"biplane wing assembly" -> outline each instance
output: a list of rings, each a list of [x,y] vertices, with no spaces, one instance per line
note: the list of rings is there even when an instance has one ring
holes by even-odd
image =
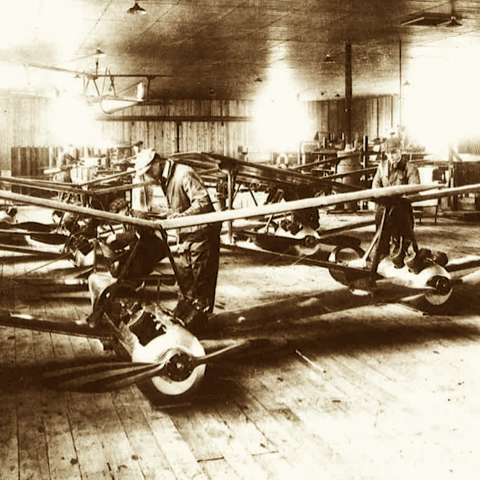
[[[77,224],[69,226],[68,222],[72,223],[70,218],[65,218],[63,210],[55,210],[52,214],[52,222],[47,224],[36,221],[22,222],[18,223],[14,217],[6,212],[0,218],[0,249],[30,255],[37,255],[64,258],[66,254],[71,253],[71,258],[76,265],[81,258],[82,267],[85,263],[84,255],[78,255],[78,243],[74,237],[88,233],[90,237],[95,231],[87,232]],[[104,210],[108,208],[108,203],[114,196],[121,195],[126,191],[147,186],[150,182],[131,182],[131,177],[135,175],[135,171],[131,169],[106,176],[101,176],[91,180],[73,183],[17,177],[0,177],[0,183],[9,187],[25,190],[31,195],[44,193],[48,195],[55,191],[62,200],[62,204],[73,203]],[[13,206],[9,211],[17,212]],[[94,261],[91,255],[88,261]]]
[[[231,210],[238,193],[248,191],[256,204],[271,204],[286,201],[305,199],[334,192],[341,193],[361,190],[361,188],[329,178],[321,178],[299,172],[292,169],[283,169],[236,159],[217,154],[191,152],[171,155],[173,161],[191,166],[199,173],[207,184],[215,186],[221,206]],[[266,241],[271,241],[271,231],[273,227],[277,241],[288,245],[293,243],[300,254],[313,254],[319,250],[319,235],[317,231],[319,227],[318,210],[313,207],[288,214],[271,215],[266,224],[257,221],[240,227],[243,233],[261,242],[266,233]],[[140,182],[137,178],[133,184],[129,182],[122,187],[117,184],[111,187],[105,184],[126,178],[135,174],[134,168],[126,171],[105,177],[95,178],[87,182],[64,183],[37,179],[10,177],[0,177],[0,183],[33,191],[38,190],[62,192],[70,198],[73,196],[85,199],[82,203],[90,203],[104,195],[147,186],[148,182]],[[233,235],[232,224],[228,222],[229,237]],[[256,198],[257,194],[263,194],[261,199]],[[352,175],[359,175],[353,171]]]
[[[375,168],[359,170],[321,177],[293,168],[284,169],[264,164],[237,159],[214,153],[187,152],[171,155],[172,161],[189,165],[198,172],[206,184],[215,185],[223,207],[231,209],[240,193],[246,193],[252,198],[254,205],[263,205],[310,198],[337,193],[359,192],[367,182],[367,177]],[[246,237],[259,244],[268,244],[276,247],[282,251],[291,247],[301,255],[314,255],[320,251],[322,238],[327,238],[324,232],[320,235],[318,209],[313,207],[298,211],[269,215],[267,219],[257,220],[233,227],[231,223],[225,224],[230,238]],[[343,159],[334,154],[324,162],[337,163]],[[338,181],[347,177],[355,179],[354,183]],[[362,222],[356,228],[366,225]]]
[[[246,350],[268,348],[280,345],[263,337],[246,338],[239,335],[235,341],[213,342],[217,346],[210,349],[212,344],[200,340],[184,328],[181,323],[158,305],[153,313],[140,306],[129,311],[129,315],[119,320],[107,314],[119,291],[120,282],[111,281],[94,304],[89,320],[90,326],[58,328],[51,324],[46,327],[52,331],[74,335],[90,335],[107,344],[113,344],[116,352],[129,361],[96,365],[89,367],[62,369],[48,374],[49,378],[67,388],[88,389],[100,388],[105,389],[120,388],[142,380],[150,380],[160,394],[180,398],[193,392],[204,376],[206,365]],[[0,198],[17,203],[22,203],[52,209],[59,209],[115,223],[121,223],[154,229],[164,240],[166,231],[199,224],[232,221],[312,208],[322,208],[349,201],[369,200],[381,203],[404,197],[417,200],[463,194],[480,191],[480,185],[472,185],[467,187],[438,189],[437,185],[411,185],[361,191],[283,202],[256,207],[215,212],[208,214],[155,221],[115,214],[74,205],[1,191]],[[420,272],[388,272],[386,267],[375,272],[377,278],[390,284],[395,292],[404,296],[416,292],[430,294],[433,304],[443,304],[448,298],[462,266],[454,266],[449,273],[449,268],[429,261]],[[372,274],[368,269],[330,261],[318,264],[327,269],[343,283],[354,287],[356,281]],[[5,314],[0,317],[0,323],[31,329],[45,328],[45,324],[40,324],[36,321]],[[235,327],[245,324],[245,319],[234,313],[225,315],[226,323],[230,322]],[[470,272],[480,264],[479,259],[470,259],[468,266]],[[218,327],[223,315],[218,314],[214,319]],[[299,303],[310,308],[308,299],[304,299]],[[321,311],[319,303],[315,302],[315,311]],[[366,297],[360,297],[360,302],[367,302]],[[429,193],[434,187],[437,191]]]
[[[222,178],[226,179],[231,178],[233,184],[240,184],[246,187],[263,185],[274,186],[285,189],[309,187],[318,191],[350,192],[360,190],[361,188],[335,181],[327,177],[323,178],[301,173],[292,169],[283,169],[255,162],[249,162],[214,153],[189,152],[174,154],[169,157],[176,162],[189,165],[197,171],[206,179],[213,178],[217,179]]]

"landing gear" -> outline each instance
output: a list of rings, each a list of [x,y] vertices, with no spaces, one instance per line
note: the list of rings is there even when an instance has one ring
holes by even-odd
[[[433,306],[440,306],[445,304],[449,299],[453,293],[453,289],[450,278],[445,275],[447,274],[439,275],[432,275],[426,282],[427,286],[432,287],[433,290],[425,294],[425,298],[428,303]]]
[[[424,292],[423,296],[428,304],[434,306],[444,305],[452,295],[453,287],[449,272],[445,268],[448,262],[446,254],[442,252],[433,252],[427,249],[419,249],[415,241],[412,229],[405,228],[407,235],[392,236],[392,225],[399,229],[395,223],[392,215],[393,207],[383,209],[376,233],[366,252],[361,249],[359,245],[352,242],[341,244],[331,253],[330,261],[347,268],[329,268],[330,275],[338,282],[350,288],[352,292],[361,294],[374,292],[376,276],[392,279],[397,285],[401,285]],[[410,209],[408,204],[402,202],[400,212],[404,214],[404,223],[408,223]],[[408,247],[413,248],[413,255],[407,256]]]
[[[348,266],[352,261],[364,258],[365,253],[358,243],[353,241],[352,242],[337,246],[332,253],[330,257],[331,261],[339,265]],[[361,277],[365,277],[365,274],[359,274],[358,272],[343,270],[338,270],[330,267],[329,272],[333,279],[342,284],[349,287]]]
[[[108,293],[102,295],[103,304],[97,303],[89,322],[95,326],[106,328],[112,332],[113,339],[102,342],[105,348],[114,350],[120,358],[129,359],[134,363],[140,363],[157,367],[157,374],[148,379],[154,387],[161,395],[178,397],[191,393],[197,388],[205,373],[205,364],[195,365],[194,359],[205,356],[205,352],[199,340],[190,332],[164,313],[160,317],[146,310],[140,305],[134,301],[113,299]]]
[[[295,245],[294,244],[294,249],[298,256],[303,256],[310,257],[314,256],[321,251],[321,245],[317,236],[311,234],[307,234],[309,235],[304,236],[301,242]]]

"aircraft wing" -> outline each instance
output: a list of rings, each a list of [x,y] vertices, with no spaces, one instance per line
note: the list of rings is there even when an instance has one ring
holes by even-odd
[[[20,203],[80,214],[113,222],[123,223],[152,228],[168,230],[214,223],[265,216],[302,210],[309,208],[323,208],[347,202],[367,200],[381,202],[393,197],[398,197],[414,194],[437,187],[429,185],[408,185],[404,186],[398,186],[325,196],[265,205],[234,210],[228,210],[198,215],[155,221],[126,216],[51,200],[28,196],[0,190],[0,198]],[[480,184],[470,186],[470,191],[480,190]]]
[[[436,185],[413,185],[397,186],[324,196],[239,209],[221,211],[198,215],[155,221],[120,215],[70,204],[66,204],[56,201],[22,195],[0,190],[0,198],[10,201],[75,213],[115,222],[147,227],[151,228],[168,230],[196,226],[204,224],[239,220],[291,212],[312,208],[324,208],[348,202],[359,201],[371,201],[381,203],[391,198],[405,196],[414,201],[428,199],[438,198],[476,192],[480,192],[480,184],[475,184],[462,187],[452,188],[440,188]],[[433,193],[426,192],[435,189]],[[419,192],[425,192],[421,196]]]
[[[33,179],[14,177],[4,177],[0,176],[0,184],[4,184],[41,190],[60,192],[65,192],[75,194],[84,194],[88,193],[88,192],[71,183],[48,181],[37,179]]]
[[[122,186],[118,185],[111,187],[102,187],[102,185],[125,178],[133,176],[135,172],[133,169],[128,171],[106,177],[100,177],[90,181],[79,184],[44,180],[18,177],[8,177],[0,176],[0,184],[13,185],[19,187],[24,187],[33,189],[68,193],[78,195],[99,195],[112,192],[128,190],[153,184],[151,182],[129,183]]]
[[[470,274],[478,271],[480,267],[480,257],[476,256],[469,256],[459,259],[455,260],[451,261],[450,260],[445,269],[449,272],[453,279],[457,280],[466,276]]]
[[[207,333],[202,336],[202,345],[209,349],[208,341],[215,339],[237,339],[258,337],[259,333],[272,339],[279,335],[284,339],[297,342],[304,340],[311,341],[325,320],[325,316],[341,312],[353,312],[357,309],[374,305],[383,305],[399,302],[415,294],[419,294],[419,290],[399,285],[386,281],[374,296],[345,295],[345,289],[332,289],[300,295],[290,296],[285,299],[257,305],[242,307],[237,310],[218,312],[209,319],[210,328]]]
[[[134,73],[136,74],[128,73],[120,74],[110,73],[106,73],[102,74],[97,72],[95,73],[89,73],[87,72],[64,68],[46,64],[34,63],[31,62],[23,64],[27,67],[39,69],[52,71],[60,73],[64,73],[93,79],[105,77],[112,78],[110,77],[119,78],[145,78],[168,77],[172,77],[172,75],[165,74],[161,73]],[[74,60],[81,60],[78,58]]]
[[[432,186],[433,191],[414,194],[411,196],[409,196],[409,200],[413,203],[418,202],[429,200],[442,198],[450,196],[463,195],[465,194],[479,192],[478,184],[474,184],[458,187],[449,188],[437,187]]]

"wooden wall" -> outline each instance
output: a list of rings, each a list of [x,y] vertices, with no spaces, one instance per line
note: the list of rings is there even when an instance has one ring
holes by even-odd
[[[48,99],[35,97],[21,96],[14,97],[0,97],[0,170],[5,171],[11,171],[11,148],[15,146],[24,147],[46,147],[54,144],[54,139],[49,127],[49,115],[51,103]]]
[[[166,154],[188,151],[209,151],[239,158],[238,146],[248,146],[250,151],[258,148],[253,115],[255,104],[249,101],[209,100],[172,100],[153,105],[132,107],[113,114],[97,116],[94,122],[100,135],[110,146],[132,144],[142,139],[145,146]],[[0,98],[0,170],[12,171],[11,147],[57,147],[62,144],[52,126],[51,118],[54,103],[49,99],[25,96]],[[364,98],[354,99],[352,107],[352,136],[360,140],[365,134],[371,139],[386,135],[390,129],[396,128],[398,121],[398,100],[394,95],[376,98]],[[340,136],[345,131],[345,99],[304,103],[304,111],[310,131],[306,132],[303,141],[313,140],[314,134]],[[93,143],[88,145],[74,145],[78,147],[97,146]],[[73,120],[71,128],[76,128]]]
[[[166,154],[189,151],[199,151],[214,152],[230,156],[236,156],[238,145],[248,145],[250,140],[253,117],[251,116],[252,102],[246,101],[206,100],[171,100],[158,105],[142,106],[136,106],[123,110],[112,115],[104,115],[99,118],[98,122],[105,136],[115,143],[134,143],[142,139],[145,147],[154,148],[158,151]]]
[[[399,99],[395,96],[381,96],[383,97],[361,98],[354,98],[352,104],[352,139],[361,141],[364,136],[368,136],[372,140],[376,138],[386,137],[391,129],[398,129],[399,119]],[[314,112],[316,117],[317,130],[320,136],[328,137],[329,134],[335,138],[339,138],[345,131],[346,120],[345,113],[345,100],[341,98],[337,100],[332,100],[321,102],[308,102],[316,105],[313,107],[309,107],[309,111]]]
[[[251,151],[257,149],[253,115],[254,103],[249,101],[195,100],[176,100],[153,106],[136,106],[109,116],[103,116],[99,122],[104,133],[114,141],[132,143],[142,139],[145,145],[165,153],[172,153],[180,151],[211,151],[233,157],[237,156],[238,146],[247,145]],[[371,139],[387,136],[388,132],[398,127],[399,111],[399,102],[396,96],[384,96],[382,97],[354,99],[352,107],[352,136],[360,141],[365,134]],[[315,132],[325,136],[332,135],[337,138],[345,132],[345,99],[328,101],[304,103],[304,114],[311,129],[302,140],[312,140]]]

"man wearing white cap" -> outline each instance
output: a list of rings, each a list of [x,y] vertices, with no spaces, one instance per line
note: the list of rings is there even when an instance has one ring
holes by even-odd
[[[185,326],[194,333],[200,332],[205,326],[207,318],[207,314],[213,311],[219,262],[220,232],[222,224],[218,223],[178,229],[178,250],[180,257],[177,267],[180,285],[182,286],[183,293],[173,313],[184,322]],[[156,181],[163,189],[170,211],[168,218],[175,218],[213,212],[214,208],[207,190],[198,174],[189,166],[176,163],[171,159],[162,158],[152,150],[145,150],[138,156],[136,166],[137,171]]]
[[[404,264],[405,256],[410,245],[416,253],[418,251],[413,231],[414,225],[413,211],[409,201],[402,199],[394,199],[390,205],[378,207],[376,215],[376,225],[380,225],[383,214],[388,213],[385,219],[384,233],[381,237],[374,257],[372,269],[376,269],[381,257],[387,255],[391,246],[393,248],[390,257],[396,268],[401,268]],[[379,163],[371,188],[379,188],[399,185],[420,184],[420,180],[418,168],[402,155],[400,140],[396,137],[391,137],[386,141],[385,154],[386,158]],[[393,245],[388,245],[391,238]]]
[[[420,180],[418,168],[413,164],[408,162],[408,159],[402,156],[401,144],[397,136],[387,139],[384,153],[387,159],[381,161],[378,167],[372,184],[372,188],[378,188],[398,185],[419,184]]]

